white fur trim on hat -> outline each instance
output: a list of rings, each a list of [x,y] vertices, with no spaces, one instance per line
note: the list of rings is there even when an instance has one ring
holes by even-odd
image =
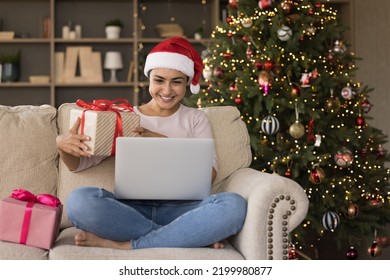
[[[181,72],[188,76],[191,81],[194,75],[194,64],[193,60],[184,55],[178,53],[162,52],[155,52],[149,54],[146,59],[144,70],[144,75],[148,76],[150,70],[157,68],[162,68],[173,69]]]

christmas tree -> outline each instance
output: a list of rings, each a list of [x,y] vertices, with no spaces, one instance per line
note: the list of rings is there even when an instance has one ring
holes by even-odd
[[[212,33],[213,42],[203,54],[205,68],[202,75],[209,86],[188,100],[188,104],[200,107],[228,105],[237,107],[249,131],[253,156],[252,167],[263,172],[276,173],[296,181],[304,188],[310,201],[310,208],[305,221],[290,236],[292,244],[301,248],[313,246],[307,237],[308,233],[316,235],[315,241],[328,232],[338,241],[346,241],[352,246],[358,247],[367,237],[372,245],[368,248],[372,257],[379,256],[381,247],[387,246],[389,239],[385,227],[390,220],[389,193],[389,170],[384,166],[389,159],[382,145],[387,142],[387,137],[378,129],[369,125],[369,112],[372,106],[368,97],[372,89],[354,80],[354,74],[357,70],[355,63],[357,58],[348,48],[348,42],[342,37],[347,28],[339,23],[337,11],[322,1],[316,0],[229,0],[226,19]],[[347,257],[353,259],[356,255],[352,247],[347,253]]]

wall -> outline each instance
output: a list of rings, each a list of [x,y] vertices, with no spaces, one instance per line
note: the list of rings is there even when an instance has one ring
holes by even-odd
[[[353,33],[355,45],[354,48],[356,55],[364,59],[358,62],[357,80],[375,89],[370,94],[370,102],[374,105],[368,115],[374,119],[369,120],[369,124],[382,130],[384,134],[390,136],[390,79],[389,75],[390,51],[390,1],[376,0],[353,0],[354,4],[354,20]],[[383,250],[381,259],[390,259],[390,247]],[[390,142],[383,146],[388,151],[390,151]]]
[[[390,1],[376,0],[354,0],[354,38],[355,44],[354,48],[357,56],[364,60],[358,62],[357,80],[375,89],[370,94],[370,102],[374,105],[368,115],[374,119],[369,121],[370,124],[382,130],[386,135],[390,135],[390,126],[388,125],[390,120],[390,81],[389,77],[390,47]],[[390,142],[383,147],[390,152]]]

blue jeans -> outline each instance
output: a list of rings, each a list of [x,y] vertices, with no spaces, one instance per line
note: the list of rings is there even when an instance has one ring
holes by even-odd
[[[198,247],[207,246],[237,233],[241,230],[246,216],[246,201],[240,195],[228,192],[215,194],[201,201],[119,200],[115,199],[112,193],[104,189],[93,187],[83,187],[72,191],[67,200],[67,214],[70,221],[74,226],[82,230],[93,233],[102,238],[118,241],[131,241],[131,249],[158,247]]]

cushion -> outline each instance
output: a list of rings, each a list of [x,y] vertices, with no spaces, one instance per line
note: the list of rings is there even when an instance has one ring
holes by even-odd
[[[22,188],[26,189],[35,194],[48,193],[56,195],[57,170],[57,151],[55,142],[57,134],[56,121],[56,109],[48,105],[36,106],[31,105],[10,107],[0,105],[0,152],[1,156],[0,167],[0,199],[10,195],[12,189]]]
[[[220,183],[238,169],[244,168],[249,166],[252,160],[249,135],[245,124],[241,119],[240,112],[236,107],[230,106],[216,106],[214,107],[207,107],[202,109],[207,114],[216,144],[216,150],[219,163],[219,170],[213,186],[213,192],[217,192],[220,191]]]
[[[131,259],[136,260],[148,260],[152,259],[159,260],[192,260],[196,259],[205,260],[220,260],[224,259],[237,260],[244,260],[243,256],[238,252],[226,241],[224,249],[212,249],[211,247],[197,248],[154,248],[131,250],[123,250],[107,248],[89,247],[74,246],[74,236],[80,231],[72,226],[62,231],[54,246],[51,250],[49,256],[50,260],[64,260],[68,259],[85,260],[107,259],[112,260],[127,260]]]

